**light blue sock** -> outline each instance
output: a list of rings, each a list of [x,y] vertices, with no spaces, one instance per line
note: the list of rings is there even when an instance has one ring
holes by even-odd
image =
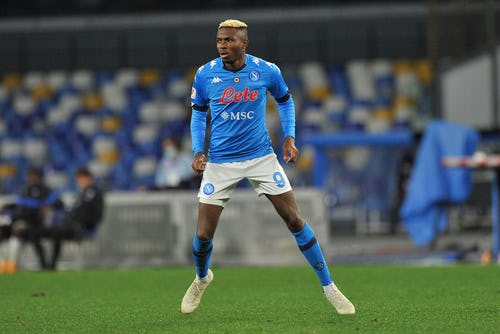
[[[322,285],[324,286],[328,285],[333,282],[331,277],[329,271],[328,267],[321,250],[318,242],[315,236],[314,232],[306,222],[303,229],[301,231],[292,233],[294,236],[299,247],[299,248],[315,271],[320,280]]]
[[[212,239],[208,240],[200,240],[195,233],[193,240],[193,257],[195,265],[197,277],[201,278],[206,277],[208,273],[208,269],[210,264],[210,260],[213,248],[212,243]]]

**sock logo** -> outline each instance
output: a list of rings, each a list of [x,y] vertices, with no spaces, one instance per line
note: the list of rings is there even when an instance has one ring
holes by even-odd
[[[323,270],[325,266],[323,262],[319,262],[317,263],[316,263],[314,267],[319,271]]]

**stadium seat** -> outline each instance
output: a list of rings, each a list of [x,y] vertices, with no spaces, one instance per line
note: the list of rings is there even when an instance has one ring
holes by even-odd
[[[151,86],[158,82],[161,78],[161,74],[159,70],[153,69],[147,69],[149,70],[144,70],[140,72],[139,77],[139,84],[146,87]]]
[[[324,127],[328,124],[327,119],[327,115],[322,109],[320,105],[311,104],[304,110],[302,115],[301,124],[299,124],[299,129],[303,135],[308,132],[316,133],[323,130]]]
[[[17,94],[13,96],[13,109],[16,114],[20,117],[27,117],[34,114],[35,112],[36,107],[36,103],[34,99],[30,96],[26,94]]]
[[[0,161],[0,191],[3,193],[14,193],[18,191],[20,187],[20,183],[18,177],[20,174],[17,167],[15,163],[11,162],[4,161]]]
[[[47,72],[46,80],[47,84],[51,87],[56,91],[60,90],[68,84],[68,76],[67,72],[59,70],[57,71],[52,71],[48,73]]]
[[[71,117],[71,113],[57,106],[53,106],[47,113],[46,120],[47,130],[49,130],[51,135],[63,136],[70,132],[72,129]]]
[[[3,140],[0,145],[0,158],[4,160],[8,160],[19,159],[23,157],[23,146],[20,140],[11,138],[6,138],[8,139]]]
[[[345,126],[345,130],[352,131],[364,131],[371,117],[369,108],[361,105],[353,106],[349,111]]]
[[[334,125],[340,129],[342,128],[346,120],[347,114],[347,107],[348,109],[347,101],[341,96],[330,96],[324,103],[323,107],[329,121]]]
[[[124,151],[121,159],[113,167],[110,173],[110,180],[109,189],[114,190],[130,190],[132,186],[131,180],[133,180],[131,169],[135,156],[133,153]]]
[[[60,98],[58,106],[63,112],[69,114],[67,115],[72,115],[82,109],[82,102],[80,97],[73,92],[71,91],[65,91],[65,92]]]
[[[2,140],[6,138],[8,134],[7,127],[6,128],[6,124],[0,117],[0,140]]]
[[[112,165],[105,162],[99,159],[96,159],[91,161],[87,164],[89,169],[95,177],[96,181],[104,185],[105,184],[109,182],[109,179],[111,175],[112,169]]]
[[[3,103],[7,103],[8,101],[9,96],[9,92],[6,88],[1,85],[0,86],[0,107],[4,106]]]
[[[3,78],[2,84],[7,90],[12,91],[18,88],[22,83],[22,76],[16,73],[7,73]]]
[[[106,115],[100,119],[100,127],[102,132],[109,134],[116,133],[121,129],[122,125],[122,123],[121,118],[116,115],[115,115],[109,114],[111,115]]]
[[[114,138],[109,136],[101,135],[97,135],[99,136],[95,137],[92,143],[92,152],[94,157],[100,162],[111,166],[115,164],[119,158],[119,152]]]
[[[136,189],[143,187],[152,187],[154,186],[157,158],[154,156],[146,156],[136,160],[132,168],[133,183],[133,187]]]
[[[173,100],[169,100],[164,103],[161,104],[160,109],[161,120],[164,122],[173,121],[181,119],[181,120],[185,121],[186,111],[185,106],[181,103],[177,101]]]
[[[96,89],[113,82],[114,78],[114,72],[105,70],[106,71],[99,71],[95,73],[94,74],[94,84]]]
[[[144,103],[139,109],[138,115],[139,119],[140,122],[148,124],[159,124],[162,120],[162,113],[160,107],[160,103],[156,102],[147,102],[149,103]]]
[[[167,97],[172,99],[184,101],[189,94],[189,93],[191,89],[191,85],[185,79],[185,78],[180,77],[171,80],[168,85],[166,95]]]
[[[74,88],[81,92],[85,92],[89,91],[94,87],[95,81],[94,76],[92,72],[87,70],[78,70],[71,74],[70,81],[71,83]]]
[[[373,101],[376,95],[374,84],[372,71],[368,62],[360,60],[352,60],[347,65],[347,75],[351,84],[351,88],[352,98],[356,100],[362,101],[369,102]]]
[[[322,101],[326,99],[330,94],[330,90],[328,80],[324,69],[321,63],[317,62],[310,62],[301,65],[299,69],[299,74],[304,86],[305,92],[309,98],[313,101]]]
[[[101,91],[103,98],[103,105],[108,108],[112,111],[119,112],[126,108],[128,104],[128,98],[124,87],[115,82],[108,82],[101,87]]]
[[[47,144],[44,138],[36,137],[28,138],[24,140],[22,147],[23,151],[23,155],[30,165],[43,166],[47,161],[47,157],[48,153]]]
[[[31,71],[33,72],[29,72],[24,75],[23,85],[27,90],[31,91],[37,87],[45,84],[45,77],[44,73],[37,71]]]
[[[56,189],[61,192],[70,191],[75,189],[71,187],[71,185],[68,173],[64,170],[54,170],[54,169],[47,171],[45,174],[45,181],[48,186],[53,189]]]
[[[78,115],[74,122],[74,129],[79,133],[88,138],[95,136],[99,132],[100,126],[98,117],[92,114],[85,113]]]
[[[379,105],[383,103],[385,107],[389,106],[394,96],[394,76],[392,71],[392,67],[390,61],[386,60],[377,60],[372,63],[372,69],[376,95],[380,102]]]
[[[66,169],[68,165],[73,161],[73,157],[70,151],[57,137],[53,137],[48,144],[48,148],[49,156],[51,160],[51,164],[57,169]]]
[[[148,155],[157,156],[159,152],[159,146],[158,137],[159,129],[157,125],[149,124],[143,124],[136,127],[133,131],[133,142],[136,148],[138,153],[142,155]]]
[[[352,95],[351,92],[349,80],[347,76],[346,70],[344,65],[335,64],[327,68],[327,72],[329,77],[330,84],[335,95],[343,98],[347,101],[349,101]]]
[[[115,83],[120,87],[124,89],[128,88],[129,87],[137,85],[137,84],[139,80],[138,71],[134,69],[130,68],[125,68],[123,69],[117,70],[117,72],[115,78]]]
[[[102,106],[103,108],[104,101],[103,96],[98,93],[91,92],[86,94],[85,94],[82,99],[82,104],[84,108],[85,111],[90,112],[97,112]]]

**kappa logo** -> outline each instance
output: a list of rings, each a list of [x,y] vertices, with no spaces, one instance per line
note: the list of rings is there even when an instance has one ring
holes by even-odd
[[[224,81],[217,76],[214,76],[212,80],[211,81],[212,85],[213,84],[219,83]]]

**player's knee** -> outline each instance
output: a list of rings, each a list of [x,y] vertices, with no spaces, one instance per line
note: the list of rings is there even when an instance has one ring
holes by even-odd
[[[212,234],[208,231],[197,231],[196,235],[199,240],[201,240],[205,241],[209,240],[213,238],[213,234]]]
[[[298,215],[293,215],[286,219],[285,221],[289,230],[292,232],[297,232],[303,229],[304,225],[304,222],[302,218]]]
[[[12,223],[11,233],[15,236],[23,236],[27,233],[28,229],[28,224],[26,221],[22,220],[17,220]]]

